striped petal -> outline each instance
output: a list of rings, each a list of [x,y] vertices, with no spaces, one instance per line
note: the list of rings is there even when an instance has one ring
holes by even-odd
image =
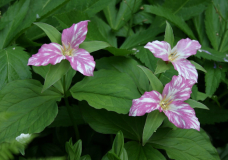
[[[32,56],[33,57],[29,58],[28,65],[39,66],[45,66],[49,64],[55,65],[56,64],[60,62],[61,62],[61,60],[65,59],[65,56],[63,56],[61,48],[62,46],[56,43],[49,43],[51,44],[46,44],[42,45],[37,54],[32,55]]]
[[[179,128],[188,129],[192,128],[193,129],[200,130],[200,124],[197,117],[196,117],[194,109],[189,106],[190,105],[184,102],[180,102],[180,101],[178,102],[173,102],[169,105],[169,109],[167,110],[163,110],[163,111],[168,118],[171,123],[172,123]]]
[[[190,94],[193,92],[191,90],[194,83],[194,81],[190,80],[188,80],[179,75],[180,76],[173,76],[171,81],[165,85],[162,95],[164,97],[173,101],[184,101],[190,98]]]
[[[82,21],[76,24],[74,24],[69,28],[63,30],[62,35],[62,44],[66,47],[64,48],[68,48],[70,47],[76,49],[78,49],[79,45],[84,41],[86,37],[87,31],[88,20],[84,21]]]
[[[146,46],[143,47],[146,48],[150,50],[154,55],[155,57],[160,58],[164,61],[169,61],[168,56],[171,50],[170,44],[164,41],[160,41],[162,42],[155,40],[157,41],[149,42],[147,43]]]
[[[198,74],[196,69],[194,65],[192,64],[191,63],[191,62],[186,59],[181,59],[181,60],[173,62],[172,63],[174,66],[175,70],[177,70],[179,74],[180,75],[184,77],[186,79],[190,79],[194,81],[196,84],[198,79]]]
[[[152,112],[152,111],[160,108],[159,104],[162,98],[161,94],[159,92],[155,91],[150,91],[152,92],[146,92],[138,99],[134,99],[133,102],[132,106],[129,113],[129,116],[141,116],[145,114],[145,113],[149,113]]]
[[[201,47],[200,43],[198,41],[189,39],[190,38],[185,38],[187,39],[182,39],[179,41],[178,42],[176,46],[172,49],[171,53],[177,53],[176,56],[177,58],[173,61],[177,61],[181,59],[185,59],[192,55],[195,55],[197,52]]]
[[[73,56],[66,56],[66,58],[70,63],[73,69],[82,73],[83,75],[88,76],[93,76],[93,72],[95,67],[95,62],[93,56],[90,55],[90,53],[83,49],[78,49],[74,54]]]

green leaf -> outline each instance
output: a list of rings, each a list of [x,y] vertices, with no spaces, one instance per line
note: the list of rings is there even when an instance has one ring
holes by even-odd
[[[134,15],[133,23],[137,25],[140,24],[140,25],[145,24],[151,24],[152,23],[154,18],[151,14],[145,12],[145,11],[141,11],[137,13]]]
[[[172,65],[173,64],[169,63],[168,64],[164,61],[161,59],[160,58],[157,62],[157,66],[154,74],[157,74],[162,73],[170,69]]]
[[[136,86],[132,80],[127,74],[123,73],[119,73],[118,71],[108,70],[100,70],[94,72],[94,76],[92,77],[86,77],[81,81],[75,84],[70,90],[71,93],[74,98],[79,100],[80,101],[85,100],[93,107],[99,109],[104,108],[110,111],[115,111],[115,112],[124,114],[128,113],[130,108],[132,104],[132,99],[135,99],[140,97],[140,95],[138,91]]]
[[[201,58],[201,57],[206,59],[209,60],[217,61],[222,62],[228,62],[228,60],[226,56],[226,53],[219,52],[213,49],[206,47],[202,46],[204,47],[201,47],[201,49],[197,51],[197,54],[195,56],[199,58]]]
[[[107,155],[108,159],[111,160],[121,160],[116,154],[110,151],[107,153]]]
[[[166,159],[158,150],[154,149],[152,145],[151,144],[147,144],[144,146],[143,146],[139,143],[138,142],[130,141],[131,142],[127,142],[125,145],[126,150],[128,154],[129,160],[140,160],[138,159],[149,160],[153,159],[156,160],[166,160]]]
[[[228,14],[227,10],[228,6],[228,2],[227,1],[219,0],[214,0],[212,1],[220,15],[221,15],[223,19],[227,21],[228,19]]]
[[[211,44],[215,50],[218,50],[219,48],[220,41],[222,33],[220,33],[221,22],[219,18],[219,16],[216,12],[215,8],[214,8],[213,4],[210,4],[207,8],[206,12],[205,13],[205,26],[207,35],[211,43]]]
[[[11,2],[13,0],[1,0],[0,4],[0,8],[1,7]]]
[[[39,81],[33,80],[17,80],[7,84],[0,92],[0,112],[6,112],[13,115],[9,117],[4,121],[0,125],[0,143],[9,139],[13,139],[22,133],[38,133],[42,131],[45,127],[52,123],[57,114],[58,110],[58,105],[57,107],[56,101],[61,99],[62,95],[57,92],[52,87],[44,93],[41,93],[42,86]]]
[[[166,116],[162,113],[157,110],[153,111],[147,115],[147,117],[144,128],[143,133],[142,141],[143,146],[146,144],[149,139],[162,123]]]
[[[51,41],[51,42],[55,43],[62,44],[61,38],[61,34],[57,29],[50,25],[45,23],[37,22],[38,23],[33,23],[42,29],[47,35]]]
[[[91,157],[89,155],[85,155],[85,156],[80,157],[80,160],[91,160]]]
[[[116,5],[116,0],[112,0],[107,7],[103,9],[104,14],[108,23],[112,29],[113,29],[115,25],[117,12]]]
[[[197,63],[193,61],[189,61],[195,66],[195,68],[202,71],[206,73],[207,72],[202,66]]]
[[[142,0],[125,0],[120,3],[120,7],[118,13],[116,17],[116,21],[114,29],[115,30],[117,31],[118,30],[124,26],[126,22],[128,22],[134,13],[138,11],[142,2]]]
[[[55,119],[48,127],[64,127],[73,126],[72,122],[69,116],[69,114],[66,107],[59,107],[58,115],[57,115]],[[82,117],[81,113],[78,106],[75,106],[71,107],[71,110],[74,116],[75,117],[73,117],[75,121],[78,124],[76,125],[84,124],[85,122]]]
[[[128,156],[127,152],[125,148],[123,148],[123,151],[120,157],[121,160],[128,160]]]
[[[198,92],[197,95],[197,99],[195,100],[199,100],[203,101],[209,96],[204,93],[200,92]]]
[[[149,91],[150,87],[149,88],[149,83],[148,79],[143,71],[137,67],[138,63],[134,60],[129,58],[121,57],[116,57],[116,56],[114,57],[102,58],[96,61],[96,67],[98,70],[103,69],[112,70],[116,70],[120,72],[128,74],[132,79],[132,80],[138,88],[139,90],[142,94],[146,91]]]
[[[106,43],[108,42],[96,41],[90,41],[88,42],[84,42],[78,46],[80,47],[78,48],[82,48],[91,53],[92,52],[102,49],[109,47],[110,47],[110,44]]]
[[[121,130],[122,131],[125,138],[133,139],[134,140],[141,141],[142,134],[143,128],[145,121],[145,117],[142,116],[138,117],[131,117],[127,115],[119,114],[118,114],[114,112],[107,111],[103,109],[95,109],[89,106],[85,103],[80,103],[80,108],[82,112],[83,117],[85,120],[90,126],[93,129],[97,132],[104,134],[115,134],[119,131]]]
[[[190,99],[189,99],[184,102],[188,103],[192,108],[198,108],[205,109],[209,110],[209,108],[203,104],[194,100]]]
[[[159,60],[158,58],[154,57],[154,55],[152,54],[150,50],[146,49],[143,47],[136,47],[136,51],[134,55],[143,63],[144,63],[146,67],[147,67],[153,72],[154,72],[157,65],[156,65],[158,60]]]
[[[0,49],[2,49],[8,46],[10,42],[14,37],[16,33],[15,32],[15,31],[20,25],[26,15],[27,11],[28,11],[29,7],[30,0],[20,0],[22,1],[18,1],[8,8],[6,12],[4,14],[1,19],[1,23],[4,22],[10,22],[3,28],[5,29],[0,30]],[[13,33],[15,34],[12,34]]]
[[[152,70],[151,72],[148,68],[141,66],[137,66],[140,68],[141,68],[148,78],[152,87],[152,89],[157,91],[161,93],[162,93],[163,89],[163,86],[161,82],[152,72]]]
[[[168,42],[170,45],[172,49],[173,47],[174,37],[172,28],[170,24],[166,21],[166,27],[164,41]]]
[[[112,152],[114,153],[119,157],[120,157],[123,151],[124,147],[124,137],[122,132],[120,131],[117,133],[112,146]]]
[[[196,84],[194,86],[193,84],[192,91],[191,95],[190,95],[193,100],[197,100],[198,90],[198,88]]]
[[[125,49],[121,49],[113,47],[109,47],[105,49],[107,50],[111,53],[116,56],[126,56],[130,54],[134,53],[134,51]]]
[[[154,6],[148,5],[144,5],[144,8],[145,12],[151,13],[165,18],[174,24],[185,33],[192,39],[196,39],[192,31],[189,27],[184,21],[181,17],[175,15],[171,12],[165,8],[164,8],[160,6]]]
[[[212,63],[210,63],[205,66],[205,67],[207,71],[207,72],[205,76],[206,92],[207,95],[212,96],[218,87],[221,81],[221,73],[222,75],[221,69],[217,68],[214,68]]]
[[[178,76],[178,72],[172,67],[172,68],[168,70],[164,73],[162,73],[159,79],[161,81],[163,85],[165,85],[171,81],[173,76],[175,75]]]
[[[44,85],[42,91],[43,92],[47,89],[52,85],[56,83],[59,80],[67,73],[70,68],[71,67],[69,62],[66,60],[64,60],[59,63],[55,65],[51,65],[47,74],[46,75]]]
[[[31,74],[29,65],[28,67],[27,65],[29,57],[27,53],[28,52],[22,51],[24,50],[22,47],[12,46],[5,49],[1,50],[0,51],[0,59],[1,67],[0,71],[1,75],[0,80],[0,89],[7,83],[15,80],[22,79],[28,79],[32,77]]]
[[[149,141],[152,145],[154,147],[160,149],[164,149],[169,157],[170,159],[187,160],[185,159],[197,160],[202,159],[200,160],[208,159],[215,160],[219,160],[219,158],[218,154],[216,150],[212,145],[210,141],[204,137],[201,132],[191,129],[192,130],[186,129],[181,129],[177,128],[176,130],[172,130],[165,128],[160,128]]]
[[[70,142],[66,142],[65,147],[68,154],[69,160],[80,160],[80,158],[82,151],[82,142],[83,141],[79,140],[73,145],[72,141],[72,137],[69,141]]]

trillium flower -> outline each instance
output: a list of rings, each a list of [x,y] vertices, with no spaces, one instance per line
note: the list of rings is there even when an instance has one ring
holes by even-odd
[[[56,65],[54,64],[60,63],[63,59],[67,59],[70,63],[73,69],[82,73],[83,75],[88,76],[93,76],[93,72],[95,67],[95,63],[94,59],[90,54],[89,52],[84,49],[78,47],[86,38],[88,21],[81,21],[80,23],[74,24],[69,28],[63,30],[62,37],[62,45],[55,43],[46,44],[42,45],[37,54],[33,55],[30,59],[29,57],[28,65],[41,66],[45,66],[49,64]]]
[[[189,38],[179,40],[176,46],[172,49],[171,48],[170,44],[164,41],[158,41],[148,42],[144,48],[146,48],[150,50],[154,55],[155,57],[160,58],[165,61],[170,61],[174,66],[175,70],[177,70],[180,76],[181,75],[187,79],[193,79],[195,82],[196,83],[198,78],[198,74],[195,67],[192,63],[185,58],[187,58],[192,55],[195,55],[197,51],[198,50],[202,47],[201,46],[198,41],[189,39]]]
[[[198,130],[199,132],[200,128],[200,124],[197,117],[195,116],[195,112],[193,108],[191,108],[189,104],[185,103],[184,101],[190,98],[191,91],[192,85],[193,87],[194,81],[192,80],[188,80],[184,78],[181,76],[173,76],[172,80],[168,83],[165,86],[162,94],[156,91],[146,92],[138,99],[134,99],[133,102],[129,115],[132,116],[141,116],[154,110],[158,110],[166,115],[171,123],[180,128],[188,129],[192,128]]]

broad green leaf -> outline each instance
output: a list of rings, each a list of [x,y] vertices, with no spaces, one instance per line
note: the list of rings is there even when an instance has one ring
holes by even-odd
[[[115,25],[114,30],[116,30],[116,31],[123,27],[125,24],[126,23],[131,19],[134,13],[138,11],[142,2],[142,0],[125,0],[120,3],[120,7],[116,17],[116,21]]]
[[[114,57],[102,58],[96,61],[96,67],[98,70],[103,69],[112,70],[116,70],[120,72],[128,74],[132,79],[132,80],[138,88],[142,95],[145,91],[149,91],[150,90],[149,83],[148,79],[143,71],[137,67],[138,63],[134,60],[129,58],[121,57],[116,57],[116,56]]]
[[[112,152],[114,152],[119,158],[122,153],[124,148],[124,137],[122,132],[120,131],[117,133],[112,146]]]
[[[66,142],[65,147],[68,154],[68,156],[69,160],[80,160],[80,158],[82,151],[82,141],[80,140],[78,140],[73,146],[72,139],[70,139],[69,142]]]
[[[7,83],[15,80],[22,79],[28,79],[32,77],[31,74],[29,65],[28,67],[27,65],[29,57],[22,47],[12,46],[5,49],[1,50],[0,51],[0,60],[1,66],[0,71],[1,75],[0,80],[0,89]]]
[[[204,137],[201,132],[191,129],[180,129],[172,130],[165,128],[160,128],[149,141],[152,145],[152,146],[156,148],[165,150],[170,159],[187,160],[185,159],[192,160],[205,160],[203,159],[219,160],[219,158],[218,154],[216,150],[212,145],[210,141]]]
[[[206,75],[205,76],[206,93],[207,95],[212,96],[218,87],[221,81],[221,73],[222,75],[221,69],[217,68],[214,68],[213,64],[211,63],[209,63],[209,64],[205,66],[205,68],[207,71]]]
[[[76,71],[70,67],[68,71],[65,75],[65,88],[66,92],[69,88],[71,84],[72,80],[72,79],[76,73]],[[33,66],[33,68],[34,72],[35,72],[40,75],[45,79],[46,76],[50,68],[51,64],[50,64],[46,66],[42,66],[36,67],[38,66]],[[52,85],[62,93],[64,93],[63,79],[64,77],[63,77],[55,83]]]
[[[121,160],[116,154],[110,151],[107,153],[107,155],[108,159],[111,160]]]
[[[104,134],[115,134],[120,130],[122,131],[125,138],[133,139],[134,140],[141,141],[142,134],[143,128],[145,121],[145,117],[142,116],[138,117],[131,117],[127,115],[119,114],[118,114],[114,112],[107,111],[103,109],[95,109],[89,106],[85,103],[80,103],[80,108],[82,112],[83,117],[85,120],[90,126],[93,129],[97,132]]]
[[[173,48],[174,38],[173,31],[171,26],[166,20],[166,27],[164,41],[168,42],[170,44],[171,48]]]
[[[198,92],[197,95],[197,100],[205,101],[204,100],[209,96],[205,94],[206,93]]]
[[[152,160],[150,159],[159,160],[166,160],[166,159],[158,150],[154,149],[152,145],[151,144],[147,144],[144,146],[143,146],[139,143],[134,141],[130,141],[125,144],[126,152],[127,150],[129,160],[142,160],[140,159],[147,160]]]
[[[130,54],[134,53],[134,51],[125,49],[121,49],[113,47],[109,47],[105,49],[107,50],[111,53],[116,56],[126,56]]]
[[[13,139],[22,133],[38,133],[42,131],[45,127],[52,123],[57,114],[58,110],[58,105],[57,107],[56,101],[61,99],[62,95],[57,92],[52,87],[44,93],[41,93],[42,86],[39,81],[33,80],[17,80],[7,84],[0,92],[0,112],[6,112],[13,115],[9,117],[4,121],[0,125],[0,143],[7,140]]]
[[[201,49],[197,51],[197,54],[195,56],[199,58],[201,58],[201,57],[206,59],[209,60],[217,61],[222,62],[228,62],[228,58],[226,57],[226,53],[219,52],[215,50],[208,47],[203,46],[202,48],[201,46]]]
[[[85,155],[85,156],[80,157],[80,160],[91,160],[91,157],[89,155]]]
[[[184,102],[188,103],[192,108],[198,108],[205,109],[209,110],[209,108],[205,105],[201,103],[191,99],[189,99]]]
[[[218,0],[214,0],[212,1],[220,15],[223,19],[227,21],[228,19],[228,10],[227,12],[228,5],[228,1]]]
[[[130,49],[134,47],[138,47],[137,46],[146,44],[146,43],[151,41],[156,38],[154,37],[156,36],[160,33],[164,32],[165,26],[160,24],[161,23],[157,24],[154,24],[152,25],[147,29],[145,31],[139,32],[128,37],[121,46],[120,48],[125,49]]]
[[[66,107],[65,106],[63,107],[59,107],[59,110],[57,115],[55,119],[48,127],[64,127],[73,126],[72,122],[69,116],[69,114]],[[71,110],[74,115],[74,120],[78,125],[82,124],[86,123],[85,122],[82,117],[81,113],[78,107],[79,106],[74,106],[70,108],[72,109]]]
[[[223,37],[223,38],[220,45],[219,51],[223,52],[227,52],[228,50],[228,30],[226,29],[225,33],[222,34],[224,34]]]
[[[160,76],[159,79],[162,83],[164,85],[165,85],[171,81],[173,76],[175,75],[178,76],[178,72],[172,67],[172,68],[168,70],[164,73],[163,73],[160,75],[158,76]]]
[[[148,68],[141,66],[137,66],[140,68],[141,68],[148,78],[152,87],[152,89],[157,91],[161,93],[162,93],[163,89],[163,86],[161,82],[152,72],[152,70],[151,72]]]
[[[184,20],[180,18],[180,17],[173,14],[173,13],[166,9],[160,6],[154,6],[148,5],[144,5],[144,10],[149,13],[155,14],[157,15],[165,18],[174,24],[184,32],[192,39],[196,39],[192,31],[189,27],[184,21]]]
[[[143,47],[136,47],[136,49],[135,47],[136,51],[134,55],[143,63],[144,63],[146,67],[147,67],[153,72],[155,71],[157,62],[159,59],[155,57],[154,56],[151,52],[150,50],[146,49]]]
[[[127,152],[125,148],[123,148],[123,151],[120,157],[121,160],[128,160],[128,156]]]
[[[59,80],[67,73],[71,66],[70,67],[70,63],[66,60],[64,60],[59,63],[55,65],[51,65],[48,72],[47,73],[45,77],[45,80],[44,85],[42,91],[43,92],[50,87],[50,86],[54,84]],[[65,85],[64,83],[63,85]]]
[[[162,113],[157,110],[153,111],[147,115],[147,117],[144,128],[143,133],[142,141],[143,146],[146,144],[149,139],[162,123],[165,117],[167,117],[163,114],[165,113]]]
[[[197,100],[198,90],[198,88],[196,84],[194,86],[193,84],[192,91],[192,92],[190,96],[193,100]]]
[[[85,100],[93,107],[99,109],[104,108],[109,111],[115,111],[115,112],[124,114],[128,113],[132,104],[132,100],[140,97],[140,95],[138,91],[136,86],[132,80],[127,74],[112,70],[100,70],[94,72],[94,76],[92,77],[86,77],[81,81],[75,84],[70,90],[71,93],[74,98],[79,100],[80,101]]]
[[[109,47],[110,47],[110,44],[106,43],[108,42],[96,41],[87,41],[89,42],[84,42],[78,46],[80,47],[78,48],[82,48],[91,53],[92,52],[102,49]]]
[[[116,0],[112,0],[107,7],[103,9],[104,14],[108,23],[112,29],[113,29],[115,25],[117,12],[116,5]]]
[[[47,35],[51,41],[51,42],[55,43],[62,44],[61,39],[61,34],[57,29],[52,26],[51,25],[39,22],[35,23],[33,23],[42,29]]]
[[[0,8],[1,7],[11,2],[13,0],[1,0],[0,4]]]
[[[141,25],[144,24],[151,24],[152,23],[154,18],[151,14],[145,12],[145,11],[141,11],[137,13],[134,15],[133,23],[136,25],[139,24]]]
[[[189,61],[195,66],[195,68],[202,71],[206,73],[207,72],[202,66],[197,63],[193,61]]]
[[[28,11],[29,7],[30,0],[23,0],[15,2],[12,6],[11,5],[1,18],[1,22],[6,22],[8,21],[7,25],[5,25],[4,29],[0,30],[0,49],[2,49],[8,46],[10,42],[14,37],[16,33],[15,32],[15,31],[19,26],[23,20],[26,15],[27,11]]]
[[[207,8],[206,12],[205,13],[205,26],[207,35],[214,49],[218,51],[221,37],[222,33],[220,32],[221,22],[219,18],[219,16],[216,12],[215,8],[214,8],[213,4],[210,4]]]
[[[160,58],[157,62],[157,66],[154,74],[157,74],[162,73],[170,69],[172,65],[173,64],[169,63],[168,64],[164,61],[161,59]]]

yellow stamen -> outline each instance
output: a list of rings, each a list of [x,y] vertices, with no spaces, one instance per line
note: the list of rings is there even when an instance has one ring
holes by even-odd
[[[175,51],[171,53],[168,57],[170,61],[172,61],[176,59],[178,57],[176,49]]]
[[[160,103],[160,107],[161,106],[163,110],[168,110],[169,108],[170,103],[171,104],[173,100],[169,100],[172,99],[170,97],[166,98],[166,94],[161,101]]]
[[[68,42],[69,45],[66,47],[63,43],[63,48],[62,46],[61,50],[63,54],[64,55],[69,56],[73,56],[73,53],[74,49],[72,48],[71,47],[70,43]]]

